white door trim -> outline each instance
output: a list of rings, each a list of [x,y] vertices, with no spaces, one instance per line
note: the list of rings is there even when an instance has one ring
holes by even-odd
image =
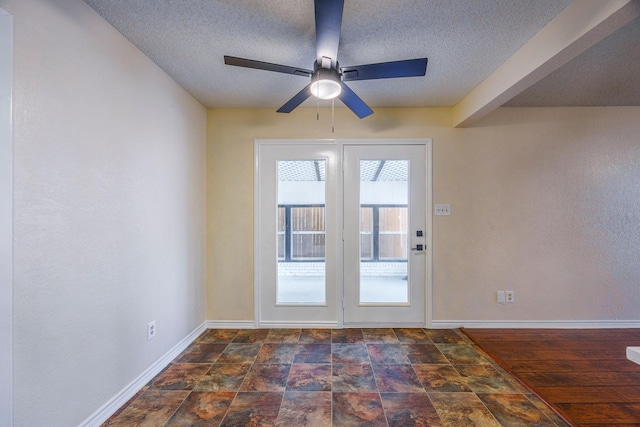
[[[254,324],[255,328],[270,326],[260,324],[261,314],[260,310],[261,294],[259,278],[261,257],[259,246],[260,225],[259,218],[261,209],[259,197],[261,187],[259,163],[261,146],[272,144],[298,144],[302,143],[317,144],[333,144],[337,146],[338,164],[342,165],[342,153],[344,145],[413,145],[425,145],[426,164],[426,177],[427,181],[425,198],[426,204],[426,230],[427,234],[426,243],[426,272],[425,283],[426,291],[425,320],[425,327],[430,328],[432,324],[433,305],[432,307],[433,256],[432,223],[433,219],[432,196],[432,138],[416,138],[412,139],[343,139],[339,140],[327,139],[254,139]],[[343,312],[339,308],[337,322],[323,326],[328,327],[334,326],[340,328],[344,327]],[[343,178],[340,172],[338,180],[338,200],[343,201]],[[340,280],[336,291],[339,299],[338,308],[342,306],[343,290],[343,284]],[[296,324],[278,325],[282,327],[314,327],[304,323]],[[339,259],[338,268],[342,269],[343,250],[341,244],[338,255]],[[337,226],[342,227],[342,222]],[[341,205],[338,209],[343,209]]]
[[[13,16],[0,8],[0,426],[13,426],[13,341],[12,330],[13,310],[12,306],[13,296],[12,290],[13,286],[13,170],[12,108],[13,64]]]

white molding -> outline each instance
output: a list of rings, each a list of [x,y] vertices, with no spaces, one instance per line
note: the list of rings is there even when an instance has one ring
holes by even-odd
[[[205,323],[207,329],[256,329],[256,322],[253,320],[207,320]]]
[[[13,250],[13,149],[12,116],[13,60],[14,39],[13,34],[13,16],[0,8],[0,426],[8,427],[13,425]]]
[[[302,139],[296,138],[298,139],[254,139],[254,146],[269,145],[301,145],[320,144],[324,144],[335,145],[337,140],[335,139]]]
[[[432,320],[431,329],[453,329],[462,327],[470,329],[477,328],[509,328],[524,329],[528,328],[553,329],[583,329],[622,328],[640,328],[640,320],[580,320],[574,321],[562,320],[548,321],[544,320],[520,321],[507,320],[503,321],[491,320],[487,321],[483,320]]]
[[[338,240],[342,240],[342,244],[338,243],[336,249],[336,267],[338,271],[336,282],[335,304],[337,309],[335,321],[338,322],[334,329],[344,329],[344,323],[345,312],[344,301],[345,289],[344,276],[345,267],[344,246],[344,231],[345,227],[344,204],[345,185],[344,166],[344,144],[337,144],[336,158],[339,171],[338,170],[336,184],[337,185],[336,192],[339,212],[336,217],[336,225],[338,230],[342,230],[342,237]]]
[[[306,328],[335,329],[339,327],[338,322],[336,321],[270,321],[260,322],[259,327],[262,328]]]
[[[253,215],[254,229],[253,242],[254,264],[254,273],[253,277],[254,287],[254,327],[257,327],[261,316],[260,304],[261,298],[261,278],[260,274],[261,270],[261,252],[259,248],[261,236],[260,216],[261,210],[260,199],[261,191],[260,168],[261,148],[263,144],[269,143],[268,141],[258,140],[254,140],[254,183],[253,187],[254,197],[254,208]]]
[[[433,143],[431,138],[426,139],[425,154],[427,158],[425,159],[426,171],[426,180],[427,178],[425,200],[426,198],[426,232],[427,236],[426,241],[426,264],[425,279],[426,283],[425,298],[425,306],[426,328],[432,328],[433,316]]]
[[[345,323],[343,328],[425,328],[427,324],[419,322],[400,322],[396,323],[380,322],[354,322],[352,323]]]
[[[100,408],[79,425],[83,427],[98,427],[103,423],[119,409],[141,389],[167,366],[206,330],[208,322],[204,322],[161,357],[129,384],[119,392]]]
[[[390,139],[378,138],[373,139],[342,139],[336,140],[339,144],[343,145],[425,145],[429,144],[433,140],[430,138],[394,138]]]

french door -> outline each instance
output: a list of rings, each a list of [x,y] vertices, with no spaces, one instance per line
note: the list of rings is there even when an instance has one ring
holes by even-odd
[[[256,222],[255,243],[255,290],[256,326],[271,327],[285,326],[290,324],[333,327],[338,325],[338,301],[339,259],[334,252],[338,245],[338,176],[336,144],[332,142],[307,142],[300,144],[256,144],[257,169],[255,175],[256,182],[255,213]]]
[[[344,295],[344,324],[425,324],[426,270],[426,174],[424,145],[344,145],[344,179],[343,183],[344,199],[344,253],[343,257]]]
[[[428,246],[430,231],[427,215],[427,141],[380,142],[324,141],[256,141],[255,202],[255,289],[256,327],[335,327],[354,325],[389,325],[424,326],[427,319],[427,275],[430,250]]]

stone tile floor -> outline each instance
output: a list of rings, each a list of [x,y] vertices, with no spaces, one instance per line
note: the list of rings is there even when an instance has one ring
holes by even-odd
[[[343,427],[358,426],[475,426],[486,427],[567,426],[554,412],[485,354],[459,330],[380,329],[267,329],[245,330],[215,329],[207,330],[165,369],[107,421],[103,426],[339,426]]]

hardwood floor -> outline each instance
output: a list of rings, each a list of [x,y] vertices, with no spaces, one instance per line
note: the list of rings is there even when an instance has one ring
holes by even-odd
[[[640,329],[464,329],[463,331],[480,347],[506,369],[518,378],[550,405],[571,424],[582,427],[640,426],[640,366],[626,359],[626,346],[640,346]]]

